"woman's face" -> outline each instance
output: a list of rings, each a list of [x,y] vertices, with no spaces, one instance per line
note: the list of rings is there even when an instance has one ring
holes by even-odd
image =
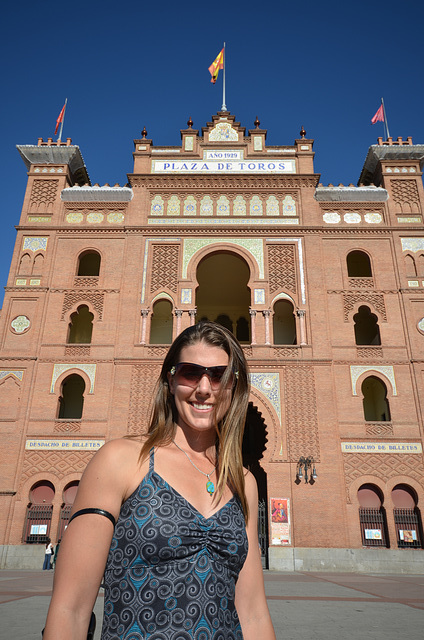
[[[183,376],[178,376],[178,369],[174,376],[168,373],[168,378],[170,390],[174,397],[175,404],[178,414],[178,423],[183,429],[187,429],[197,432],[208,431],[214,427],[213,415],[220,389],[215,389],[215,384],[205,372],[196,383],[191,381],[189,387],[185,382]],[[226,367],[230,359],[224,350],[201,341],[193,345],[185,347],[181,350],[179,362],[191,363],[205,367]],[[231,402],[232,390],[229,386],[221,397],[220,405],[216,415],[218,421],[226,414]]]

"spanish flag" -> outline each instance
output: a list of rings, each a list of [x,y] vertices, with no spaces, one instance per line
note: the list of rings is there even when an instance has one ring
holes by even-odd
[[[218,76],[219,70],[224,68],[224,48],[223,48],[218,55],[214,61],[209,67],[208,69],[212,77],[211,82],[215,84]]]

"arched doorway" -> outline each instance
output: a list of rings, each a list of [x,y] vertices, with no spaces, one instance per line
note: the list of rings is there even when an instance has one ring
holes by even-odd
[[[386,514],[385,510],[383,506],[384,496],[378,487],[372,484],[364,484],[359,489],[357,495],[359,506],[359,516],[362,540],[363,547],[389,547],[389,543]]]
[[[60,541],[69,522],[71,510],[76,496],[79,484],[79,481],[76,480],[67,484],[63,492],[63,501],[61,509],[58,530],[57,539]]]
[[[397,543],[398,547],[407,549],[414,548],[423,548],[423,532],[421,514],[417,504],[418,500],[416,492],[410,487],[404,484],[399,484],[394,487],[391,495],[394,506],[393,512],[397,538]]]
[[[36,483],[32,486],[29,495],[29,503],[27,509],[23,535],[23,542],[28,544],[39,543],[37,544],[46,543],[50,535],[50,529],[53,510],[53,501],[55,494],[55,488],[53,484],[47,480],[43,480]]]
[[[242,447],[243,459],[243,464],[254,476],[257,482],[258,488],[258,534],[263,567],[268,568],[268,504],[267,481],[267,475],[260,463],[266,449],[267,437],[266,425],[259,410],[254,406],[252,402],[249,402]]]
[[[196,294],[197,320],[206,319],[218,322],[233,332],[241,343],[250,343],[250,322],[249,307],[251,303],[251,296],[248,284],[250,277],[250,271],[246,262],[236,254],[228,252],[218,252],[207,256],[199,263],[196,275],[198,283]]]

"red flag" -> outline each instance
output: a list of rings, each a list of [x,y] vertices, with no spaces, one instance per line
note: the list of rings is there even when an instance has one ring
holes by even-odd
[[[56,123],[56,127],[54,133],[55,136],[58,130],[59,126],[59,125],[63,120],[66,104],[67,103],[65,103],[57,119]]]
[[[384,122],[385,118],[384,117],[384,112],[383,105],[381,105],[376,113],[371,120],[371,123],[374,124],[378,122],[379,121]]]
[[[224,68],[224,48],[223,48],[218,55],[212,64],[210,65],[208,69],[211,74],[212,78],[211,77],[211,82],[215,84],[218,76],[219,70]]]

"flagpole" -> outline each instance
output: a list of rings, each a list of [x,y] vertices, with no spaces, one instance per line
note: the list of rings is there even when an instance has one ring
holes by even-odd
[[[225,50],[226,44],[224,41],[223,54],[223,97],[222,106],[221,110],[223,111],[227,110],[225,102],[225,69],[226,63],[225,65],[226,54]]]
[[[65,100],[64,110],[60,128],[59,135],[57,141],[61,141],[63,128],[64,120],[66,111],[67,101],[67,97]]]
[[[386,135],[387,139],[390,137],[388,125],[386,113],[384,102],[383,98],[381,98],[381,102],[383,107],[384,119],[386,130]]]

